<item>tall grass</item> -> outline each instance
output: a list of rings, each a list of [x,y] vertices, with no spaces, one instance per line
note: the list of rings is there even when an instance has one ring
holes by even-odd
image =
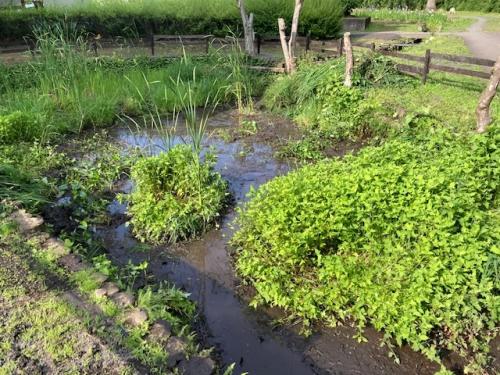
[[[446,27],[453,24],[454,20],[445,13],[435,12],[431,13],[424,10],[407,10],[383,8],[377,9],[362,8],[353,10],[353,14],[357,16],[370,17],[374,20],[379,20],[421,25],[425,25],[430,31],[441,31]]]
[[[39,37],[38,46],[40,53],[26,69],[15,68],[11,75],[6,68],[6,78],[0,77],[0,115],[17,111],[37,117],[51,133],[80,132],[83,128],[108,126],[114,123],[120,115],[133,117],[148,115],[151,120],[151,110],[156,119],[168,114],[200,107],[208,108],[215,102],[237,100],[234,95],[223,95],[227,88],[234,84],[235,79],[232,75],[231,65],[220,55],[209,56],[203,60],[199,59],[195,60],[186,55],[182,59],[162,60],[136,60],[128,61],[105,58],[97,59],[91,57],[84,39],[75,31],[56,26],[37,30]],[[253,94],[261,81],[258,74],[242,70],[238,78],[250,85]],[[12,77],[26,74],[28,72],[31,80],[14,79],[9,83]]]

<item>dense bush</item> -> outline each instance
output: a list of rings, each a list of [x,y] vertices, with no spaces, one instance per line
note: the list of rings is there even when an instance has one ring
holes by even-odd
[[[354,319],[360,329],[370,324],[400,345],[404,342],[438,361],[439,349],[455,350],[469,361],[467,371],[480,374],[478,367],[486,364],[487,344],[499,322],[498,270],[500,231],[499,201],[500,173],[500,132],[497,126],[487,134],[461,138],[427,128],[425,137],[393,140],[378,148],[367,148],[358,155],[305,167],[284,177],[276,178],[250,194],[251,200],[240,210],[236,225],[240,228],[232,240],[237,249],[237,271],[257,289],[256,303],[267,303],[284,308],[308,322],[319,320],[334,324],[339,320]]]
[[[227,186],[219,174],[213,171],[214,159],[210,154],[204,163],[200,161],[199,157],[189,146],[181,145],[157,156],[143,159],[133,166],[131,174],[136,187],[130,197],[130,206],[128,212],[131,216],[131,222],[135,235],[143,241],[158,242],[174,242],[192,237],[201,234],[218,216],[223,207],[227,197]]]
[[[348,88],[343,85],[345,65],[343,61],[336,60],[319,65],[306,63],[302,64],[296,74],[279,78],[272,83],[265,92],[264,101],[267,107],[273,110],[285,110],[301,125],[310,130],[318,130],[330,138],[338,139],[356,139],[368,134],[373,135],[381,130],[373,116],[377,106],[376,101],[366,99],[363,87],[389,84],[393,85],[407,84],[410,80],[397,72],[393,63],[383,57],[369,55],[358,62],[359,68],[355,70],[354,81],[354,87]]]
[[[206,1],[202,0],[144,0],[131,2],[119,1],[94,2],[69,8],[48,7],[43,10],[4,10],[0,11],[0,36],[5,39],[22,39],[23,36],[30,35],[32,27],[41,22],[53,24],[60,22],[67,24],[76,24],[79,28],[95,34],[106,36],[115,36],[132,37],[149,35],[153,29],[157,34],[204,34],[227,35],[229,30],[242,30],[241,21],[235,0]],[[309,31],[315,36],[321,37],[334,35],[340,30],[340,21],[344,8],[340,0],[312,0],[305,3],[301,20],[300,30],[303,34]],[[277,35],[277,18],[281,16],[291,21],[294,2],[286,0],[247,0],[248,10],[255,13],[255,27],[257,32],[263,34]]]

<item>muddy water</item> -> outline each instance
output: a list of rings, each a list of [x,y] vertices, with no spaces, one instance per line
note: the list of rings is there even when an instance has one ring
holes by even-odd
[[[281,311],[256,311],[248,307],[248,301],[239,297],[238,281],[235,277],[227,243],[232,234],[231,224],[235,214],[233,208],[228,212],[220,227],[209,232],[201,239],[175,246],[155,248],[145,252],[137,250],[139,244],[131,237],[123,218],[124,206],[115,202],[110,208],[110,214],[116,218],[115,225],[101,230],[101,235],[112,257],[117,263],[148,261],[155,277],[160,280],[169,280],[190,293],[193,300],[198,303],[208,329],[206,341],[220,350],[223,362],[236,364],[235,374],[246,372],[256,375],[359,374],[431,374],[436,368],[406,347],[396,353],[401,359],[403,365],[397,366],[387,355],[387,350],[379,346],[380,335],[368,329],[366,335],[370,341],[366,344],[359,344],[353,340],[354,330],[346,327],[334,330],[318,329],[318,333],[307,339],[299,336],[293,327],[272,328],[271,319],[285,316]],[[229,183],[237,206],[246,199],[246,195],[252,186],[256,187],[277,176],[285,174],[290,170],[289,166],[274,160],[272,148],[256,142],[245,143],[240,141],[227,143],[213,137],[205,140],[205,148],[213,148],[218,156],[216,168]],[[152,141],[159,147],[163,142],[153,133],[133,133],[126,128],[115,133],[117,141],[130,145],[138,145],[143,147]],[[230,115],[222,113],[212,120],[209,128],[214,129],[232,126],[233,122]],[[175,143],[181,143],[185,138],[180,134],[174,138]],[[126,192],[131,189],[130,183],[125,183],[120,189]]]

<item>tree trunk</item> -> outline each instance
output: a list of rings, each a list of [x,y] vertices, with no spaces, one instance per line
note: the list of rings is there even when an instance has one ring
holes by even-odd
[[[490,111],[490,106],[492,101],[496,94],[497,89],[500,83],[500,56],[499,56],[493,69],[491,77],[489,82],[482,94],[476,111],[477,117],[477,132],[482,133],[486,131],[488,126],[492,121]]]
[[[437,10],[436,1],[437,0],[427,0],[426,10],[429,11],[433,12]]]
[[[247,14],[245,6],[244,0],[237,0],[238,7],[239,7],[244,29],[245,49],[246,53],[252,56],[256,55],[255,35],[254,28],[254,17],[253,13]]]
[[[285,59],[286,71],[290,74],[295,72],[296,68],[296,56],[295,52],[296,48],[296,43],[298,32],[298,28],[301,11],[303,6],[304,0],[296,0],[292,23],[291,33],[289,42],[287,44],[286,35],[286,27],[285,20],[282,18],[278,19],[279,32],[281,44],[283,51]]]
[[[285,60],[285,69],[287,73],[290,73],[291,64],[290,60],[289,45],[287,44],[286,37],[286,26],[285,21],[282,17],[278,19],[279,33],[280,39],[283,52]]]
[[[352,79],[354,64],[353,52],[351,40],[350,35],[352,35],[348,32],[347,31],[344,35],[344,44],[346,59],[346,65],[345,78],[344,85],[347,87],[352,87]]]

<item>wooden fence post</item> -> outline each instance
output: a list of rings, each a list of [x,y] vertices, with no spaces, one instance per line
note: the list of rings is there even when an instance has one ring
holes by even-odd
[[[311,32],[308,32],[307,36],[306,37],[306,45],[305,47],[307,53],[310,49],[311,41]]]
[[[347,31],[344,35],[344,41],[346,56],[346,66],[344,86],[348,87],[352,87],[352,78],[354,66],[353,52],[351,40],[350,35],[352,35],[348,32]]]
[[[476,130],[478,133],[482,133],[486,131],[488,126],[492,121],[490,111],[490,106],[492,101],[496,94],[498,87],[500,83],[500,56],[499,56],[493,68],[491,76],[487,86],[481,95],[480,100],[478,106],[476,110],[477,120],[477,126]]]
[[[150,37],[151,54],[153,56],[155,56],[155,37],[153,33],[152,33]]]
[[[262,37],[260,34],[257,34],[256,40],[257,44],[257,54],[260,55],[261,53]]]
[[[98,57],[98,49],[97,42],[98,41],[94,40],[93,39],[91,47],[95,57]]]
[[[428,75],[430,71],[431,55],[431,50],[427,48],[425,56],[423,72],[422,77],[422,83],[425,85],[427,81]]]
[[[205,48],[206,50],[206,54],[209,55],[210,47],[210,41],[208,35],[205,40],[206,44]]]
[[[340,38],[337,42],[337,46],[338,52],[337,50],[338,57],[342,57],[343,53],[344,42],[343,38]]]
[[[375,52],[376,48],[376,46],[374,42],[372,42],[370,46],[371,51],[374,52]]]

